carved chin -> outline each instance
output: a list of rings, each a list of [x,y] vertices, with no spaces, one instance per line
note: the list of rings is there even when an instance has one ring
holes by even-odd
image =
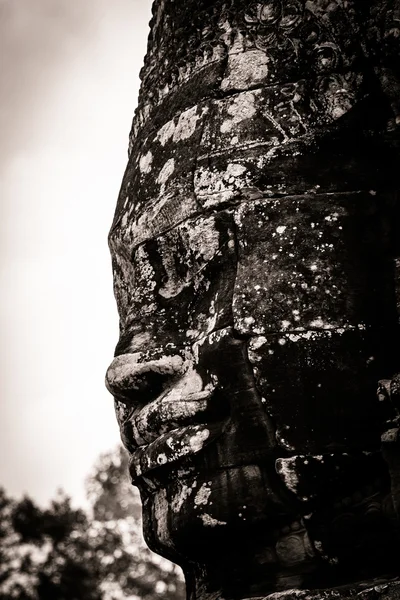
[[[254,530],[265,525],[271,540],[276,536],[278,527],[291,520],[273,496],[270,479],[265,469],[257,465],[245,465],[208,472],[186,472],[182,469],[168,484],[153,491],[141,489],[143,501],[144,523],[144,531],[147,543],[155,551],[179,563],[179,556],[185,556],[186,559],[206,562],[212,548],[217,545],[220,552],[229,551],[233,535],[254,535]]]

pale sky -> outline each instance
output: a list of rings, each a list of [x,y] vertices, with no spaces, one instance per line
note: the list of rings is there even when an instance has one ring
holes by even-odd
[[[112,399],[104,387],[104,373],[112,357],[118,334],[118,318],[112,290],[112,279],[107,237],[127,157],[127,141],[138,93],[138,74],[144,58],[152,0],[0,0],[0,212],[1,283],[0,310],[1,328],[0,483],[9,493],[18,496],[25,492],[41,503],[46,503],[61,485],[77,504],[84,502],[84,479],[99,454],[115,446],[119,440]]]

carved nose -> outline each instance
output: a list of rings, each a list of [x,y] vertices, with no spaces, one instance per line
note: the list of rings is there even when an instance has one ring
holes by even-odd
[[[133,404],[145,404],[153,399],[160,394],[164,387],[166,382],[175,376],[183,373],[185,366],[184,360],[178,355],[170,356],[166,356],[156,360],[144,361],[142,352],[141,353],[127,354],[116,357],[112,362],[107,371],[105,381],[107,388],[115,398],[126,401]]]

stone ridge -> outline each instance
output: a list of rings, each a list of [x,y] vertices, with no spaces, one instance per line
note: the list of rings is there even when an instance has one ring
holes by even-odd
[[[399,600],[400,596],[400,582],[397,580],[384,580],[380,579],[375,581],[370,581],[366,583],[360,583],[356,585],[338,587],[330,589],[312,590],[306,590],[294,589],[273,593],[267,596],[253,598],[245,600],[345,600]]]

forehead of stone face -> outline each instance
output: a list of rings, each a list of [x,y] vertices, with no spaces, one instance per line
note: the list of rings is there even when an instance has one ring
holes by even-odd
[[[352,173],[358,174],[364,163],[360,150],[346,140],[345,153],[342,138],[328,144],[320,137],[323,125],[332,123],[339,117],[328,112],[322,117],[317,105],[313,103],[307,106],[307,89],[299,82],[249,91],[245,90],[221,99],[205,101],[181,112],[148,135],[131,155],[119,196],[113,227],[121,229],[126,244],[131,248],[168,230],[189,217],[214,209],[224,209],[227,205],[245,200],[254,193],[269,196],[311,192],[318,188],[322,191],[337,191],[342,186],[346,190],[351,183]],[[333,177],[332,169],[339,174],[345,172],[347,177]],[[348,107],[356,103],[356,94]],[[349,80],[352,86],[357,83]]]
[[[352,168],[358,174],[358,151],[340,138],[337,149],[333,141],[324,145],[320,139],[326,129],[339,122],[367,94],[357,63],[362,53],[358,36],[349,36],[348,11],[344,11],[339,3],[321,0],[305,3],[300,0],[240,3],[227,15],[223,9],[223,0],[203,6],[209,24],[212,15],[219,15],[216,39],[228,28],[233,40],[225,39],[224,56],[214,56],[209,65],[202,53],[202,44],[197,49],[202,57],[199,63],[191,63],[191,52],[187,57],[187,71],[172,85],[164,86],[162,96],[152,109],[144,110],[155,96],[153,76],[155,72],[163,79],[153,59],[157,55],[161,72],[172,68],[173,59],[163,63],[161,55],[151,53],[143,81],[139,111],[135,118],[136,127],[131,139],[131,155],[120,194],[114,223],[126,230],[126,241],[136,245],[171,228],[189,217],[211,208],[218,208],[241,198],[248,188],[254,187],[269,195],[307,192],[318,186],[327,191],[340,180],[344,165],[349,172],[349,155]],[[160,40],[156,36],[151,42],[157,45],[161,41],[161,52],[175,51],[177,42],[172,24],[180,22],[183,8],[172,3],[162,9],[153,26],[163,32]],[[193,88],[208,91],[204,94],[193,94]],[[196,5],[195,15],[203,14],[202,9]],[[338,177],[332,176],[332,165],[337,171]],[[189,37],[194,33],[189,29],[184,34]],[[200,38],[207,33],[199,30]]]

